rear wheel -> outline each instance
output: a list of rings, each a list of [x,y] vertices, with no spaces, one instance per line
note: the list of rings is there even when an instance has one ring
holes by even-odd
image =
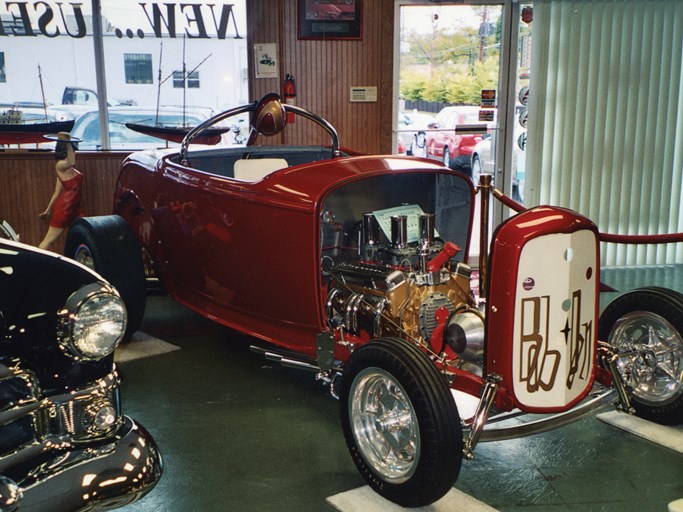
[[[476,185],[479,181],[479,177],[482,171],[482,164],[479,155],[475,154],[472,158],[471,169],[471,175],[474,182]]]
[[[353,459],[361,474],[371,487],[382,496],[403,506],[414,507],[426,505],[436,501],[449,491],[457,478],[461,466],[463,445],[461,424],[456,405],[444,378],[430,360],[416,347],[400,339],[388,338],[371,342],[355,351],[350,358],[343,375],[340,393],[340,413],[346,442]]]
[[[126,221],[120,216],[112,215],[110,216],[86,217],[77,219],[70,228],[65,242],[65,254],[97,272],[110,282],[119,292],[126,306],[128,314],[128,325],[125,337],[126,340],[138,329],[142,321],[146,304],[145,275],[141,250]]]
[[[621,295],[607,307],[600,318],[599,325],[600,338],[610,343],[620,358],[616,364],[627,385],[631,390],[633,405],[638,416],[663,424],[678,424],[683,422],[683,294],[667,289],[651,287],[634,290]]]

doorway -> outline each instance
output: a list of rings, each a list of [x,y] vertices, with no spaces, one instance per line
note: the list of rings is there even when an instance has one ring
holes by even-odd
[[[482,171],[493,175],[494,186],[520,203],[524,203],[524,190],[527,108],[530,75],[531,21],[528,17],[530,6],[507,0],[501,2],[475,1],[465,4],[432,3],[425,0],[400,0],[396,6],[394,101],[394,148],[397,153],[429,158],[440,161],[452,169],[467,174],[477,183]],[[493,202],[491,223],[495,226],[511,213],[499,203]],[[478,255],[478,241],[472,240],[470,257]]]

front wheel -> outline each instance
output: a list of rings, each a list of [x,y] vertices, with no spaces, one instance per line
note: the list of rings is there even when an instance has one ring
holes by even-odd
[[[451,489],[457,478],[461,466],[463,442],[460,419],[455,402],[444,378],[426,355],[413,345],[399,339],[387,338],[367,343],[352,354],[344,371],[340,393],[340,413],[345,439],[353,460],[363,477],[374,490],[384,497],[402,506],[415,507],[427,505],[439,499]]]
[[[614,349],[618,356],[617,366],[627,386],[631,390],[633,405],[638,416],[663,424],[672,425],[683,422],[683,294],[663,288],[648,287],[634,290],[617,297],[604,311],[599,322],[600,339],[608,342]]]
[[[107,216],[85,217],[75,220],[67,234],[65,245],[65,255],[96,271],[118,290],[126,307],[128,315],[128,325],[124,339],[128,339],[139,327],[143,319],[146,303],[146,295],[145,274],[141,250],[127,222],[117,214]]]

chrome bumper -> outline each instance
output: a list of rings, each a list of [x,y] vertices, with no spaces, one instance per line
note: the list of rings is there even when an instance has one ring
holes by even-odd
[[[65,512],[108,510],[134,502],[149,492],[162,475],[162,459],[155,443],[149,433],[142,426],[125,416],[123,424],[114,437],[106,441],[65,451],[37,453],[20,468],[11,468],[0,483],[5,490],[15,484],[19,492],[15,502],[0,504],[0,511],[53,512],[57,510]]]
[[[546,432],[569,424],[593,415],[602,410],[613,405],[615,400],[615,389],[609,388],[590,398],[574,408],[564,412],[551,415],[533,421],[516,423],[512,425],[491,428],[490,424],[509,419],[514,419],[515,415],[508,415],[504,414],[499,418],[494,417],[490,419],[489,424],[482,430],[480,442],[498,441],[518,438]]]

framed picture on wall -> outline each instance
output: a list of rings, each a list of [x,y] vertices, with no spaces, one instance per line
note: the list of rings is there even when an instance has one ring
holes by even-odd
[[[361,39],[361,0],[298,0],[299,39]]]

